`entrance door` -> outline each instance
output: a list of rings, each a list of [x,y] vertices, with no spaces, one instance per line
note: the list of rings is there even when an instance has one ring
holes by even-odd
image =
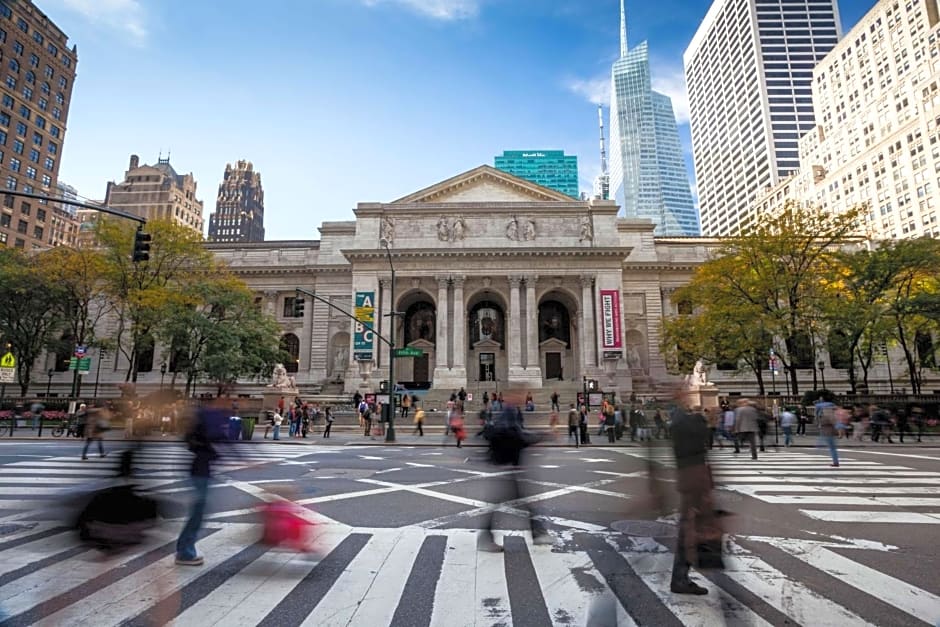
[[[479,353],[479,381],[491,381],[495,380],[495,353]]]
[[[562,379],[562,366],[561,353],[557,352],[547,352],[545,355],[546,360],[545,375],[545,379]]]
[[[429,354],[425,353],[420,356],[413,358],[413,380],[417,383],[425,383],[430,381]]]

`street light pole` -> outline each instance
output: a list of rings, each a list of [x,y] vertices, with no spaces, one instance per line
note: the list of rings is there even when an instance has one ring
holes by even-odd
[[[50,396],[51,384],[51,379],[54,374],[54,369],[49,368],[47,372],[47,385],[46,396],[47,400]]]
[[[825,367],[825,363],[822,359],[816,364],[819,368],[822,386],[822,390],[826,390],[826,384],[824,374]]]
[[[96,372],[96,376],[94,390],[94,400],[97,401],[97,397],[100,375],[101,363],[107,351],[103,348],[99,348],[98,353],[98,362]]]
[[[774,395],[776,395],[775,379],[776,373],[776,357],[775,352],[772,347],[770,350],[770,358],[769,363],[772,376],[772,390]]]
[[[162,363],[160,369],[161,377],[160,390],[162,391],[164,387],[164,378],[167,370],[167,366],[166,363]]]
[[[395,376],[396,322],[395,300],[396,288],[396,274],[391,255],[388,239],[382,238],[380,242],[385,249],[391,275],[391,309],[390,314],[391,327],[389,337],[389,403],[388,424],[385,442],[396,442],[394,423],[396,411],[396,385]]]
[[[893,375],[892,377],[890,358],[888,351],[886,342],[882,344],[882,348],[886,361],[888,371],[890,390],[892,396],[895,392],[893,381]]]

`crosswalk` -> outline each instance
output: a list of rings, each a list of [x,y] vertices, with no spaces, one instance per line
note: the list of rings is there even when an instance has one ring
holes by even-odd
[[[746,495],[771,504],[796,506],[800,514],[815,520],[838,523],[940,524],[940,472],[918,469],[892,462],[882,462],[856,458],[849,453],[840,454],[840,467],[831,467],[828,452],[793,452],[786,449],[762,451],[756,461],[745,451],[735,455],[730,448],[714,450],[709,459],[715,483],[719,490]],[[670,450],[660,449],[651,452],[640,449],[626,449],[621,454],[652,460],[663,466],[674,467],[674,456]]]
[[[119,451],[128,446],[109,444],[110,452],[103,458],[94,453],[86,460],[81,460],[78,447],[73,455],[31,456],[0,466],[0,519],[11,510],[21,511],[39,507],[59,496],[67,496],[98,483],[108,481],[116,475]],[[189,477],[192,455],[183,445],[162,443],[143,447],[134,453],[134,470],[135,482],[149,489],[165,492],[184,491],[187,487],[167,488]],[[262,444],[249,449],[227,448],[222,451],[223,457],[213,465],[218,474],[276,464],[316,463],[291,461],[324,450],[302,445],[268,445]]]
[[[145,545],[120,555],[104,556],[77,543],[73,533],[48,523],[22,523],[22,529],[0,536],[0,625],[189,625],[352,626],[375,627],[554,625],[595,627],[645,625],[768,625],[789,624],[845,626],[935,624],[940,617],[940,597],[901,578],[866,566],[863,552],[890,552],[896,547],[848,539],[807,539],[748,536],[727,538],[726,570],[697,578],[710,592],[704,597],[674,595],[668,590],[673,559],[671,539],[569,531],[553,535],[554,545],[534,544],[526,532],[496,534],[506,549],[502,554],[477,551],[477,531],[465,529],[429,530],[417,527],[389,528],[356,528],[322,520],[316,528],[316,553],[304,554],[269,548],[259,543],[260,527],[255,523],[210,521],[198,546],[207,559],[203,567],[183,567],[173,564],[176,523],[156,532]],[[874,596],[884,609],[878,615],[862,614],[860,598]],[[816,574],[802,578],[788,571],[789,559]]]

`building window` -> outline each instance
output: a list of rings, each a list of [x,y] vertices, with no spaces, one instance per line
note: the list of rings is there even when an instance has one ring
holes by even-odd
[[[41,146],[43,141],[43,138],[41,134],[37,132],[33,132],[33,141],[34,145]]]
[[[6,244],[8,240],[8,237],[6,233],[0,233],[0,244]]]
[[[40,62],[39,57],[35,54],[31,54],[30,57],[30,65],[32,68],[36,68],[39,66]]]
[[[22,93],[23,97],[28,100],[31,100],[33,96],[33,91],[30,87],[26,86],[24,86]]]
[[[47,214],[46,210],[44,209],[38,209],[37,212],[37,220],[44,222],[45,222]]]
[[[54,70],[51,66],[47,65],[45,67],[44,74],[47,79],[51,79],[54,75]]]
[[[23,142],[19,140],[15,140],[13,149],[16,154],[22,155],[24,150],[24,146]]]
[[[43,82],[41,86],[41,92],[46,95],[48,95],[51,93],[50,86],[48,82]]]
[[[0,214],[0,227],[4,227],[8,228],[11,224],[11,216],[8,214],[2,213],[4,214]]]
[[[54,170],[55,164],[55,163],[54,159],[50,157],[46,157],[44,161],[44,167],[49,170]]]
[[[43,227],[39,226],[34,226],[33,237],[37,239],[42,239],[44,234],[44,230]]]
[[[15,103],[14,99],[8,93],[3,95],[2,103],[4,107],[11,109],[14,107]]]
[[[17,232],[24,234],[28,233],[28,222],[25,220],[18,220]]]
[[[10,118],[9,114],[2,112],[0,112],[0,125],[7,127],[9,127],[10,123]]]
[[[18,41],[16,41],[14,45],[14,50],[15,54],[19,55],[23,55],[24,49],[23,44]]]
[[[47,99],[43,98],[39,98],[38,101],[38,106],[41,110],[45,111],[47,109],[48,103]]]
[[[19,249],[25,248],[25,240],[18,238],[15,240],[14,247],[17,248],[21,248]]]
[[[58,107],[53,107],[52,114],[53,118],[57,120],[61,120],[61,109]]]
[[[46,120],[42,117],[41,116],[37,116],[35,120],[35,124],[38,128],[43,129],[45,129],[46,124]]]
[[[57,48],[51,43],[47,46],[47,50],[53,57],[57,56],[58,52]]]
[[[6,79],[6,84],[10,89],[15,90],[16,88],[16,80],[13,76],[9,75],[8,75]]]
[[[11,59],[9,62],[9,68],[12,72],[17,73],[18,73],[19,69],[19,65],[16,59]]]
[[[18,135],[22,136],[26,136],[27,130],[27,129],[26,125],[22,122],[18,122],[16,126],[16,131]]]
[[[282,336],[280,343],[280,349],[290,357],[284,365],[288,373],[297,373],[299,369],[300,341],[294,333],[289,333]]]
[[[31,207],[30,203],[26,202],[22,202],[20,210],[23,215],[27,215],[27,216],[31,215]]]
[[[17,182],[16,178],[12,176],[8,176],[6,183],[6,188],[12,190],[16,190],[17,186]]]
[[[56,143],[50,141],[47,145],[47,149],[49,153],[54,154],[58,153],[57,152],[57,144],[54,144]]]
[[[28,33],[28,26],[27,22],[23,19],[19,18],[17,22],[17,26],[22,32],[27,33]]]
[[[10,167],[11,171],[17,172],[20,171],[21,165],[20,159],[16,159],[14,158],[10,160]]]
[[[44,174],[41,179],[42,181],[43,186],[47,188],[51,186],[51,176],[46,174]]]
[[[25,79],[27,83],[31,84],[35,83],[35,73],[31,70],[30,70],[25,74]]]
[[[40,154],[38,150],[34,149],[33,148],[30,152],[30,156],[29,157],[30,161],[34,163],[38,163],[38,161]]]
[[[61,92],[57,92],[56,96],[56,100],[57,104],[62,105],[64,105],[64,96]]]
[[[27,107],[25,105],[21,105],[19,109],[19,113],[24,119],[29,120],[31,116],[31,110]]]
[[[28,166],[26,170],[26,174],[27,178],[31,180],[35,180],[37,175],[37,171],[36,168],[32,166]]]
[[[67,68],[71,66],[71,60],[68,56],[63,56],[62,59],[62,64]]]
[[[50,134],[54,137],[58,138],[60,135],[60,130],[58,126],[52,125],[50,129]]]
[[[59,79],[58,84],[60,89],[66,89],[68,83],[65,77],[59,77]]]

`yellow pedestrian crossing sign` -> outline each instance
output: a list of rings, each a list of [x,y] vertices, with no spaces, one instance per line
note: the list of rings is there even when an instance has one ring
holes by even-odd
[[[5,368],[15,368],[16,362],[14,355],[10,352],[8,352],[1,357],[0,358],[0,367]]]

